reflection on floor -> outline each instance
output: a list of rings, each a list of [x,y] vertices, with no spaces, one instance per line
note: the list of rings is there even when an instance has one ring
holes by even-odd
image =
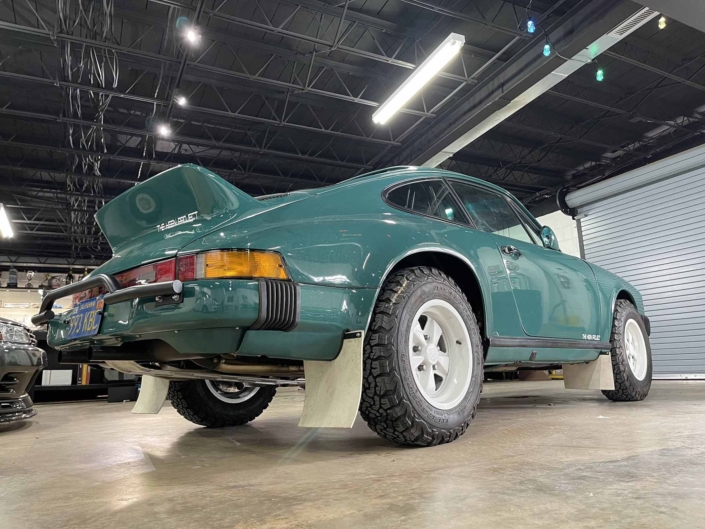
[[[705,515],[705,382],[655,382],[650,397],[642,403],[619,404],[606,401],[599,392],[565,392],[561,382],[487,382],[478,416],[468,433],[453,444],[429,449],[398,448],[375,436],[359,418],[353,430],[311,431],[296,428],[304,394],[298,390],[283,390],[263,416],[249,426],[222,430],[204,430],[182,419],[168,406],[157,416],[131,416],[131,405],[100,402],[40,405],[38,417],[25,424],[0,427],[0,527],[24,528],[93,527],[207,528],[304,527],[327,528],[372,527],[543,527],[704,527]]]

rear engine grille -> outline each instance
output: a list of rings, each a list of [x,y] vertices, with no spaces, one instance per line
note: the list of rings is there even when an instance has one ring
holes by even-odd
[[[251,328],[258,330],[272,330],[291,331],[298,325],[300,314],[300,292],[299,287],[295,282],[264,279],[259,279],[259,314],[258,318]]]
[[[285,197],[290,195],[290,193],[279,193],[275,194],[267,195],[256,197],[257,200],[262,201]]]

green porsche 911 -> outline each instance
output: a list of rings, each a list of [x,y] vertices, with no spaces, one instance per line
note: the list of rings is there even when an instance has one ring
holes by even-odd
[[[47,293],[34,324],[49,323],[49,344],[60,351],[62,363],[102,363],[123,372],[142,375],[142,390],[134,411],[156,414],[167,397],[182,416],[197,424],[212,427],[241,425],[263,413],[280,385],[306,386],[301,427],[351,427],[358,412],[376,433],[397,443],[427,446],[452,441],[464,433],[476,413],[485,372],[525,369],[563,369],[566,388],[601,390],[612,401],[633,401],[645,398],[651,386],[650,327],[639,292],[627,282],[600,268],[561,252],[552,229],[543,226],[509,193],[484,181],[437,169],[396,167],[363,175],[328,187],[253,198],[204,168],[187,164],[166,171],[134,187],[103,207],[95,216],[115,255],[82,281]],[[54,315],[54,301],[73,294],[73,310]]]

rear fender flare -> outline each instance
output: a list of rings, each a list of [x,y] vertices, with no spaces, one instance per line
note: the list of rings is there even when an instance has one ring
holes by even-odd
[[[374,310],[381,291],[382,287],[393,269],[402,261],[406,258],[412,255],[424,253],[432,254],[436,253],[440,253],[452,256],[462,261],[468,268],[480,286],[480,290],[484,314],[484,328],[487,333],[492,327],[492,315],[490,301],[483,291],[483,284],[478,274],[476,265],[470,261],[467,257],[459,252],[445,247],[431,246],[423,246],[408,250],[408,251],[398,256],[388,264],[378,286],[374,302],[366,323],[365,331],[369,331],[369,327]]]

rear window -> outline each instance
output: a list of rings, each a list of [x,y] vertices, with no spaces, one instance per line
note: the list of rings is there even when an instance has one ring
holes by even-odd
[[[386,198],[390,204],[417,213],[441,219],[454,221],[462,219],[457,210],[456,203],[447,187],[440,180],[429,180],[402,185],[388,192]]]

